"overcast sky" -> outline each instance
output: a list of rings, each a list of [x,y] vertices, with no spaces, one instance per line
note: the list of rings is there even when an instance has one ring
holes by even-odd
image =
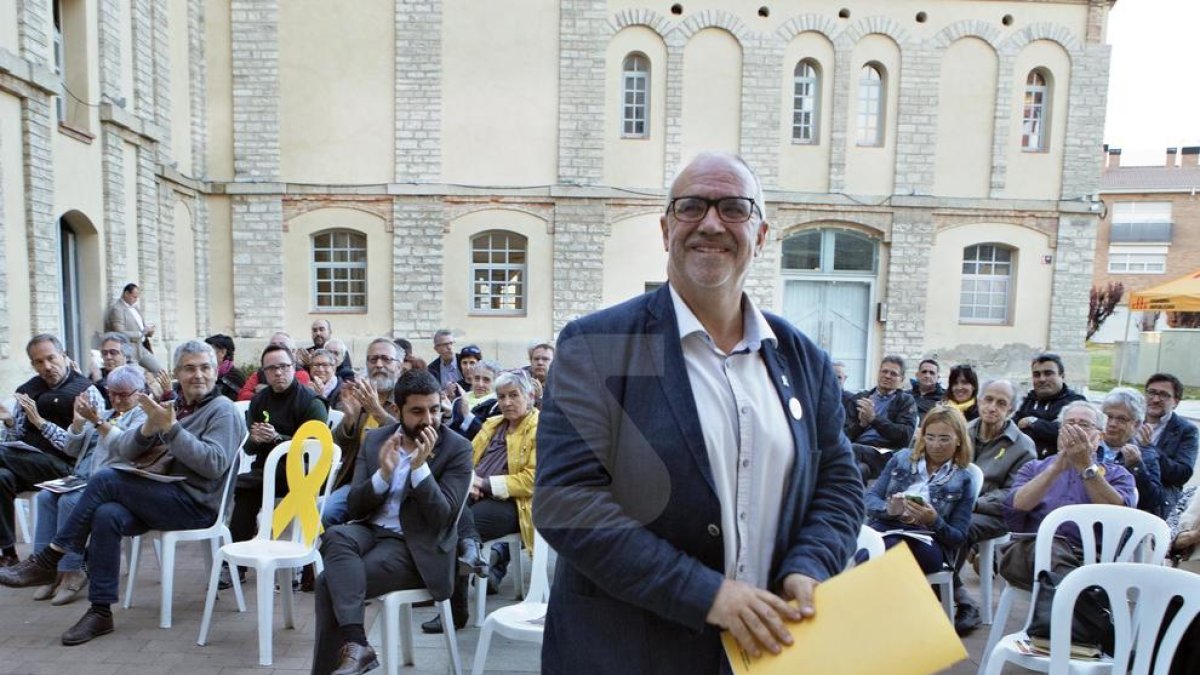
[[[1106,128],[1103,142],[1122,149],[1122,164],[1163,165],[1166,147],[1200,144],[1200,77],[1196,72],[1200,57],[1200,0],[1118,0],[1109,17],[1107,38],[1112,47],[1112,54]]]

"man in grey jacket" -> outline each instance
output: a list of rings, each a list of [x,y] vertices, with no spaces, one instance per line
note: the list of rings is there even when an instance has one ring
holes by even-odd
[[[1010,416],[1014,408],[1017,393],[1014,385],[1008,380],[995,380],[985,383],[978,397],[980,417],[968,424],[968,432],[973,444],[975,456],[974,463],[983,471],[983,485],[972,514],[970,528],[958,566],[960,569],[968,550],[978,542],[1005,535],[1010,530],[1003,516],[1003,504],[1019,470],[1024,464],[1036,458],[1036,449],[1033,440],[1019,429]],[[955,574],[957,608],[955,622],[956,629],[960,634],[967,634],[980,624],[979,610]]]
[[[149,456],[166,452],[165,466],[157,470],[155,479],[133,473],[129,464],[116,465],[94,474],[65,526],[48,546],[16,566],[2,570],[0,584],[12,587],[36,586],[54,581],[58,561],[68,551],[81,552],[86,544],[90,581],[89,596],[91,606],[81,619],[61,636],[64,645],[77,645],[114,631],[111,606],[117,599],[122,538],[152,530],[195,529],[211,525],[217,515],[226,474],[233,466],[239,444],[246,433],[244,422],[231,401],[216,392],[217,366],[214,349],[202,342],[190,341],[175,349],[174,374],[179,383],[177,401],[160,404],[147,394],[139,394],[139,404],[147,417],[136,433],[122,434],[110,450],[127,462],[141,462]]]

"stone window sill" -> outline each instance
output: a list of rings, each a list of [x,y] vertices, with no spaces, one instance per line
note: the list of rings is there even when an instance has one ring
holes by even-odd
[[[95,136],[80,128],[72,126],[64,122],[59,122],[58,127],[59,131],[65,135],[76,140],[89,145],[95,140]]]

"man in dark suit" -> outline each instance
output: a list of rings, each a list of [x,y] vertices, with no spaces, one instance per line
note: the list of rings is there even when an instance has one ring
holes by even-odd
[[[728,154],[702,154],[676,177],[661,227],[668,256],[668,286],[568,324],[561,333],[539,427],[539,455],[534,522],[560,557],[546,621],[542,657],[544,673],[717,673],[723,663],[719,631],[726,628],[748,652],[776,651],[791,641],[785,623],[811,616],[814,586],[841,570],[851,555],[863,515],[861,481],[842,428],[841,390],[827,355],[783,319],[760,312],[742,291],[752,257],[761,253],[767,234],[761,185],[742,159]]]
[[[1163,513],[1168,515],[1175,511],[1184,485],[1191,479],[1197,459],[1198,443],[1198,433],[1195,425],[1173,412],[1183,397],[1183,384],[1176,376],[1166,373],[1156,373],[1149,377],[1145,386],[1146,411],[1145,422],[1138,431],[1137,439],[1138,445],[1154,447],[1157,451],[1163,488]]]
[[[438,433],[441,415],[440,384],[426,371],[410,371],[399,378],[393,394],[400,413],[400,421],[372,430],[365,436],[355,470],[354,482],[347,499],[347,516],[352,522],[331,528],[323,535],[321,551],[326,569],[316,582],[316,635],[312,670],[313,674],[353,675],[379,666],[375,651],[368,645],[363,624],[365,600],[394,590],[425,587],[437,601],[448,598],[453,590],[457,520],[471,480],[471,446],[463,437],[452,433]]]

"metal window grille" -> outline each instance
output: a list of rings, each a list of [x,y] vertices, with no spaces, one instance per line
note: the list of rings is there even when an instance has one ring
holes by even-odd
[[[519,234],[505,231],[492,231],[479,234],[471,240],[471,281],[472,311],[491,314],[525,314],[526,308],[527,239]]]

